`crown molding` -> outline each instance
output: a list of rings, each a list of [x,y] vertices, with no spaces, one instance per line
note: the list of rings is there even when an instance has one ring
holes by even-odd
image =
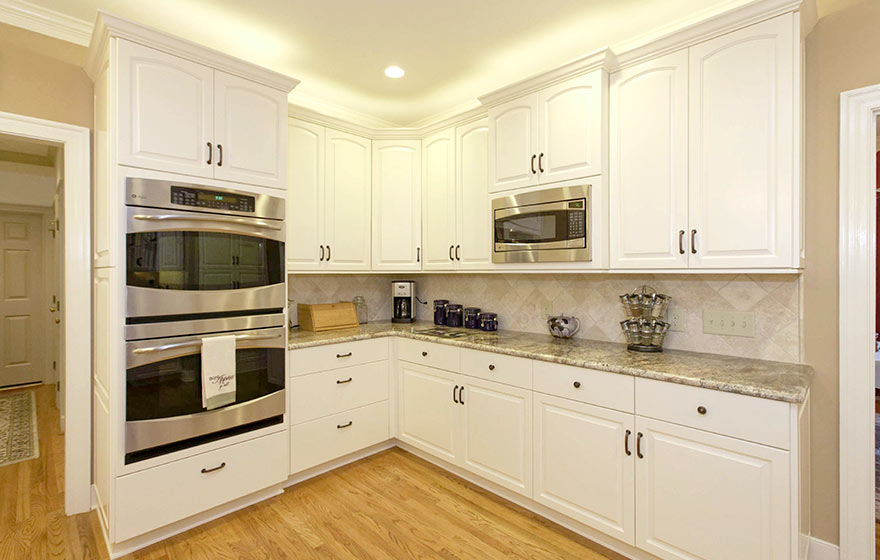
[[[4,23],[77,44],[83,46],[88,46],[92,32],[92,26],[89,22],[22,0],[1,0],[0,5],[0,20]]]
[[[154,28],[133,22],[106,12],[99,10],[89,46],[89,53],[86,69],[90,76],[98,69],[103,51],[110,38],[120,38],[143,45],[223,71],[288,93],[299,84],[298,80],[277,72],[264,68],[215,50],[175,36]]]
[[[611,70],[614,62],[614,55],[608,47],[603,47],[556,68],[548,71],[537,74],[479,97],[479,101],[486,107],[491,107],[526,95],[597,69]]]

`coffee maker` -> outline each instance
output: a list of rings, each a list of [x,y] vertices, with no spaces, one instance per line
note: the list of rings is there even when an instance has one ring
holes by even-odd
[[[415,321],[415,304],[416,300],[415,293],[415,281],[392,281],[392,322],[397,323],[407,323]]]

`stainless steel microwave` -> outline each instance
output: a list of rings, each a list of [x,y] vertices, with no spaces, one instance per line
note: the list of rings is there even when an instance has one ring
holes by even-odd
[[[492,199],[494,240],[492,261],[496,263],[583,262],[591,261],[590,213],[590,185],[551,188]]]

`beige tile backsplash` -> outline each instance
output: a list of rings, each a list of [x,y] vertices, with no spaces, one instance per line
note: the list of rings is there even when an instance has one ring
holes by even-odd
[[[596,340],[623,342],[619,324],[624,317],[618,296],[647,283],[660,292],[672,296],[672,306],[678,307],[685,320],[684,332],[670,332],[664,347],[687,350],[792,362],[800,361],[800,278],[795,275],[712,274],[702,275],[558,274],[424,274],[408,277],[404,275],[290,275],[289,280],[289,296],[299,303],[321,303],[350,300],[358,294],[367,300],[371,320],[388,320],[391,314],[390,281],[397,279],[412,279],[417,282],[417,295],[429,305],[418,305],[418,319],[432,320],[432,299],[442,299],[499,313],[500,328],[539,333],[547,333],[545,321],[547,314],[575,315],[582,323],[576,336]],[[755,312],[756,336],[752,338],[703,334],[701,313],[705,309]]]

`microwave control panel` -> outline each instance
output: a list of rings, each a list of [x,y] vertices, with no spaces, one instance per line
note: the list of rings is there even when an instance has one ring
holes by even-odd
[[[189,206],[214,210],[218,210],[253,213],[255,209],[255,197],[241,194],[235,194],[181,186],[171,186],[171,204]]]
[[[586,222],[585,199],[580,200],[572,201],[568,203],[569,212],[568,213],[568,239],[574,239],[586,236]]]

